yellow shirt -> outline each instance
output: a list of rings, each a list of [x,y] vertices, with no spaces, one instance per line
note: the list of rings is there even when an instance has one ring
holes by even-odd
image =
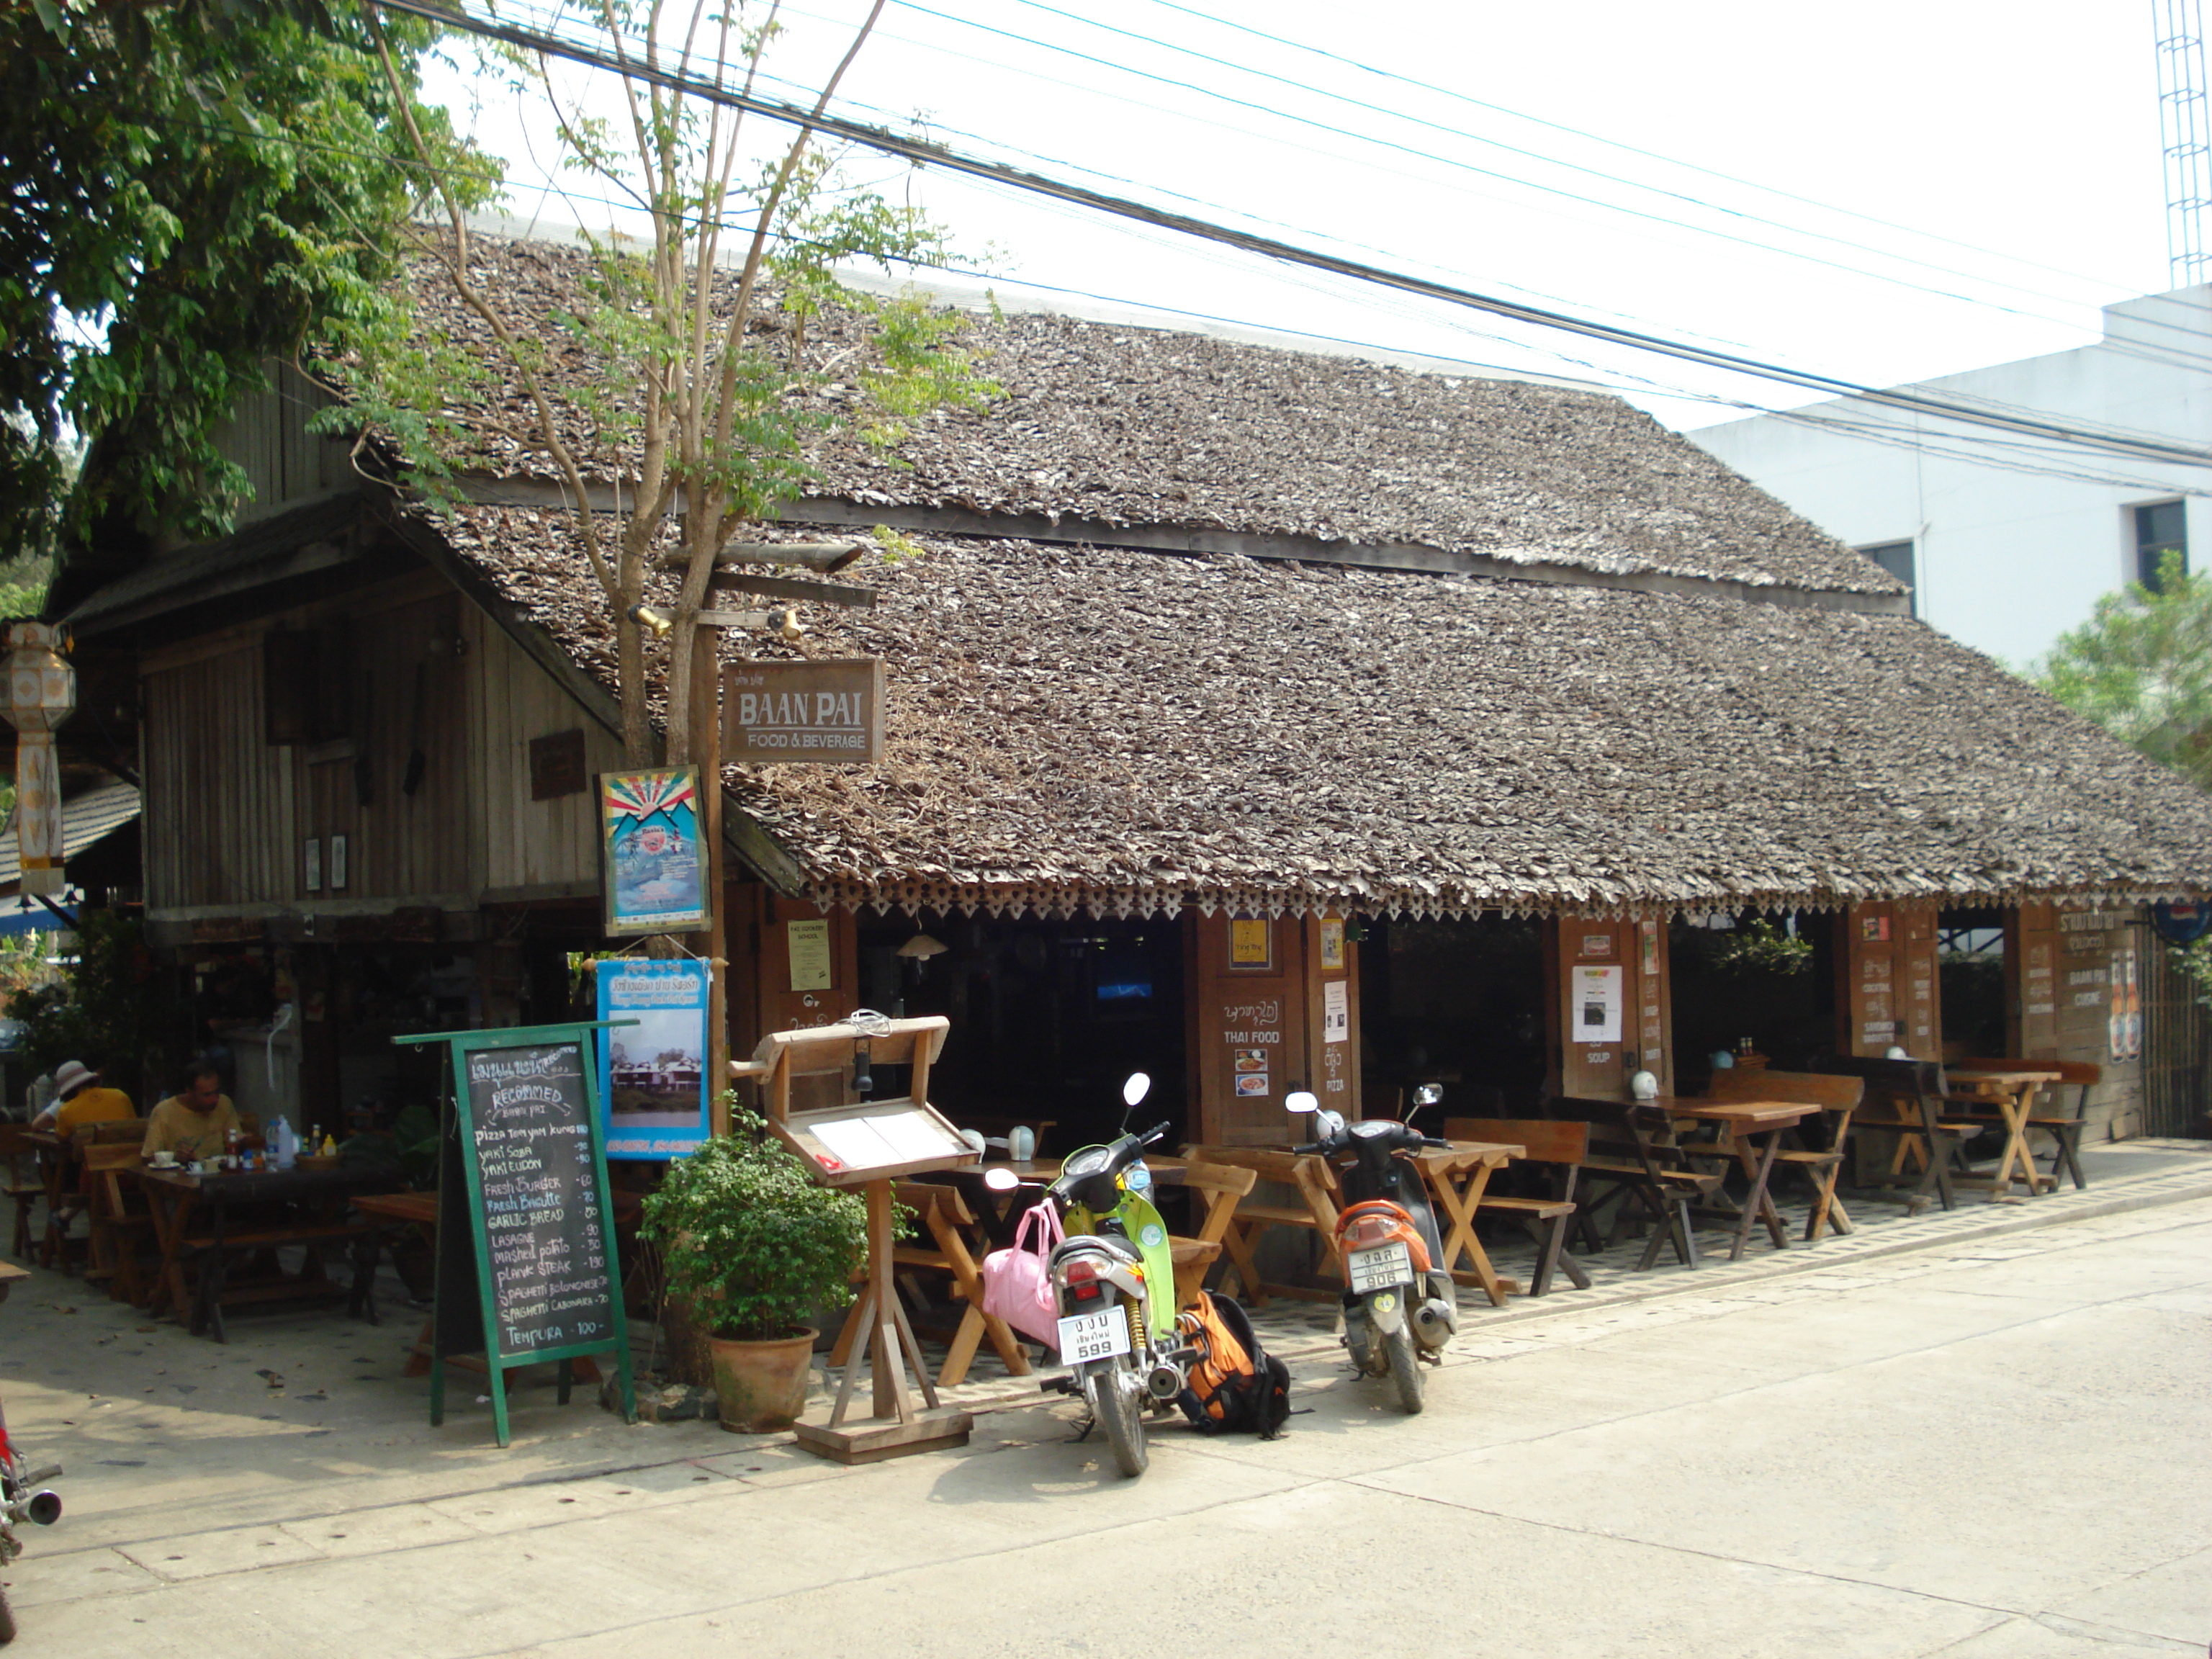
[[[180,1159],[196,1159],[220,1155],[227,1150],[227,1133],[240,1126],[234,1106],[228,1096],[219,1096],[216,1108],[204,1114],[195,1111],[179,1097],[168,1098],[153,1109],[143,1149],[147,1157],[161,1151],[173,1152]]]
[[[56,1121],[57,1132],[65,1137],[80,1125],[127,1120],[136,1115],[129,1097],[120,1091],[95,1085],[81,1090],[59,1109]]]

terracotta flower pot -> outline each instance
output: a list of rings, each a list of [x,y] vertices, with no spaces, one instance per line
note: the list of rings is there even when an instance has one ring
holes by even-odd
[[[763,1342],[713,1338],[707,1339],[722,1428],[733,1432],[757,1432],[791,1428],[806,1407],[810,1358],[818,1333],[804,1328],[795,1336]]]

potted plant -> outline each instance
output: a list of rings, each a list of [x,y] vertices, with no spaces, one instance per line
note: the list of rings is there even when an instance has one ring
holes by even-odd
[[[805,1409],[809,1358],[818,1334],[804,1322],[818,1310],[842,1308],[853,1300],[852,1279],[866,1255],[866,1208],[864,1198],[820,1186],[800,1159],[769,1135],[764,1119],[730,1100],[733,1132],[672,1163],[659,1188],[644,1200],[641,1234],[664,1253],[669,1293],[707,1334],[722,1427],[748,1432],[789,1427]]]

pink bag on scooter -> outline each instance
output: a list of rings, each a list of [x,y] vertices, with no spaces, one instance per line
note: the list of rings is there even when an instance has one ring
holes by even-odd
[[[1056,1208],[1049,1200],[1040,1200],[1022,1217],[1012,1247],[988,1253],[981,1265],[984,1289],[982,1311],[1002,1320],[1020,1333],[1056,1349],[1058,1345],[1058,1312],[1048,1270],[1049,1255],[1065,1237]]]

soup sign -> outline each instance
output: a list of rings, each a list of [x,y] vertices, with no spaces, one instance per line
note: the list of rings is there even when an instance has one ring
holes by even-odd
[[[723,692],[723,758],[732,761],[858,764],[875,763],[881,756],[884,668],[879,658],[821,661],[744,661],[725,666]]]

